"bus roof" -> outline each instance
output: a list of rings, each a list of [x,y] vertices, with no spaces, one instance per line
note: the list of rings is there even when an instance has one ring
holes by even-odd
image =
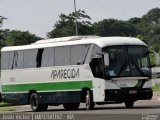
[[[65,46],[71,45],[86,44],[95,44],[102,48],[107,46],[122,45],[142,45],[147,46],[144,42],[136,38],[130,37],[107,37],[91,36],[72,36],[70,37],[66,37],[50,39],[44,40],[40,40],[34,43],[29,45],[17,46],[4,47],[1,51],[8,51],[23,50],[28,49],[43,48],[48,47]]]

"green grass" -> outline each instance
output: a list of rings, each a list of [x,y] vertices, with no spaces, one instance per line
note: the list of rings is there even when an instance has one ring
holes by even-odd
[[[156,85],[152,87],[152,89],[155,93],[156,92],[160,91],[160,84],[156,84]]]
[[[16,111],[16,108],[12,107],[8,107],[12,105],[13,104],[1,102],[0,105],[0,111]]]
[[[16,111],[16,108],[10,107],[0,107],[0,111]]]
[[[10,105],[12,104],[8,103],[1,102],[0,105],[0,107],[12,106]]]

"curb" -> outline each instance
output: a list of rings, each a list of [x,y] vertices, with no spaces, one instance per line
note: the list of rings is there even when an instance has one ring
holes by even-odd
[[[155,100],[156,100],[160,101],[160,92],[153,92],[153,96],[152,99]]]

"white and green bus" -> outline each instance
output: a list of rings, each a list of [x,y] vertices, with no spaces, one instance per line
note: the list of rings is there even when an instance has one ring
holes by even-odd
[[[100,105],[114,103],[122,103],[124,102],[127,108],[131,108],[134,106],[134,102],[138,100],[148,100],[152,98],[151,79],[151,66],[149,56],[149,51],[146,44],[137,38],[125,37],[109,37],[87,36],[74,36],[70,37],[65,37],[45,40],[41,40],[29,45],[8,47],[2,48],[1,53],[1,77],[2,101],[17,104],[30,104],[33,111],[43,111],[48,109],[48,105],[63,105],[66,110],[74,110],[79,108],[80,103],[86,103],[86,109],[94,109],[95,104]]]

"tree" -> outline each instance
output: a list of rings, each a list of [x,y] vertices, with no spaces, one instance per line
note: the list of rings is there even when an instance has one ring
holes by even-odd
[[[158,47],[154,47],[152,46],[157,46],[157,44],[160,44],[160,34],[159,36],[160,32],[160,8],[154,8],[150,10],[149,10],[147,14],[143,15],[142,18],[132,18],[127,21],[129,22],[135,26],[136,30],[136,35],[137,37],[142,39],[146,44],[148,44],[149,47],[151,47],[155,48],[156,51]]]
[[[4,18],[5,19],[8,19],[2,16],[0,16],[0,29],[2,26]]]
[[[133,24],[136,30],[136,37],[140,38],[138,37],[143,38],[140,40],[142,40],[147,44],[149,45],[150,41],[149,36],[151,34],[150,29],[151,31],[151,26],[146,22],[141,19],[141,21],[136,23],[137,24]]]
[[[136,30],[134,26],[130,23],[126,21],[124,21],[113,19],[105,19],[103,20],[93,24],[93,28],[96,35],[103,36],[135,36]]]
[[[4,44],[4,40],[9,30],[8,29],[4,30],[1,29],[3,24],[3,21],[6,19],[8,19],[2,16],[0,16],[0,50],[3,46],[4,48],[5,42]]]
[[[160,8],[154,8],[150,10],[149,11],[146,15],[145,14],[142,18],[143,20],[153,25],[155,25],[160,24]]]
[[[134,17],[134,18],[129,19],[128,22],[134,25],[140,23],[141,22],[141,18]]]
[[[24,31],[12,30],[14,31],[10,31],[7,36],[6,39],[6,45],[9,46],[25,45],[32,43],[42,38],[35,36],[37,35],[32,34],[27,31],[23,32]]]
[[[4,40],[9,30],[3,30],[1,29],[3,24],[3,20],[6,19],[8,19],[2,16],[0,16],[0,52],[1,50],[1,48],[5,46],[5,41]],[[0,63],[1,63],[1,52],[0,53]],[[1,68],[1,64],[0,64],[0,68]]]
[[[75,26],[75,22],[77,18],[78,30],[79,35],[88,35],[92,34],[92,31],[91,24],[88,20],[92,19],[85,13],[85,11],[80,10],[76,12],[72,12],[72,13],[68,15],[62,14],[59,16],[60,20],[56,22],[55,26],[54,24],[54,29],[50,32],[48,32],[47,37],[50,38],[60,37],[69,36],[74,36],[76,33]]]

